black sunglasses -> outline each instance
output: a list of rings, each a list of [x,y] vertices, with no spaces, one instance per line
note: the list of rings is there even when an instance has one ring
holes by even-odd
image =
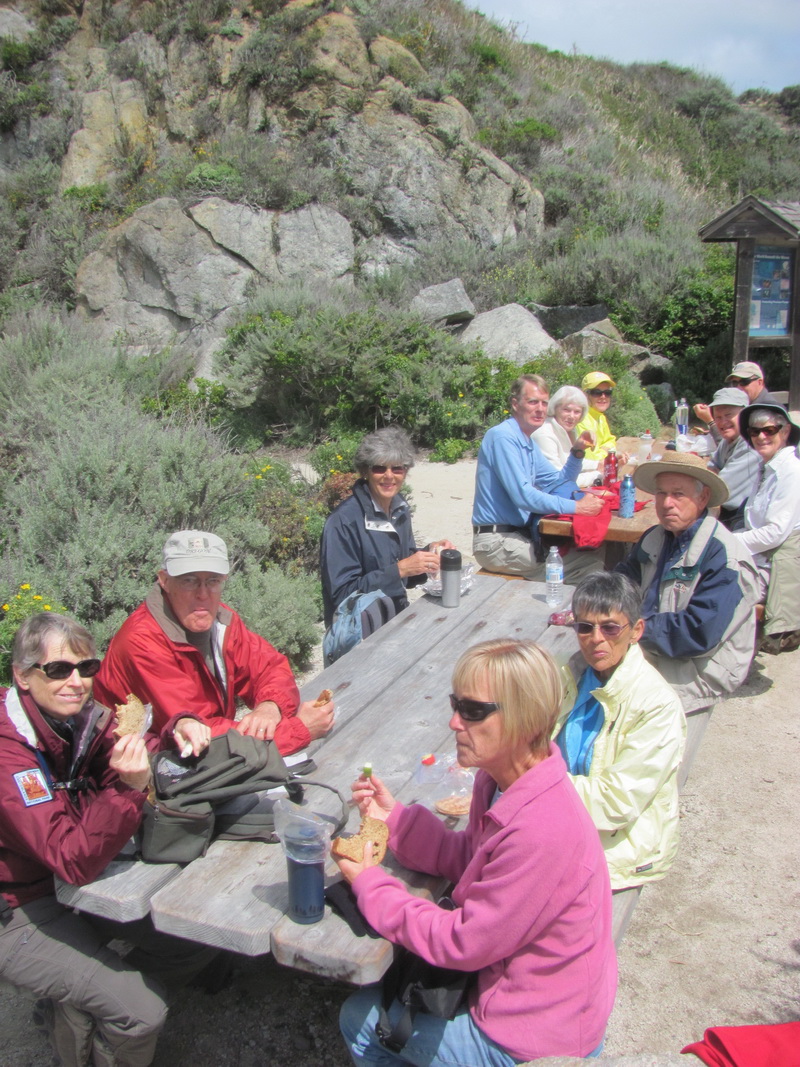
[[[615,638],[619,636],[623,630],[629,627],[630,623],[621,624],[611,621],[607,621],[595,624],[587,621],[577,621],[570,624],[577,634],[583,636],[587,636],[594,633],[595,628],[599,629],[603,636],[610,638]]]
[[[753,378],[748,378],[744,379],[740,378],[732,378],[728,380],[728,384],[732,386],[740,386],[749,384],[757,379]]]
[[[101,667],[101,659],[91,658],[75,663],[63,660],[51,661],[43,664],[35,662],[32,666],[40,670],[51,680],[66,680],[76,669],[82,678],[94,677]]]
[[[589,395],[596,397],[611,397],[613,394],[613,389],[589,389]]]
[[[462,720],[469,722],[480,722],[499,709],[500,705],[494,702],[482,702],[464,698],[459,698],[451,693],[449,698],[452,710],[458,713]]]
[[[393,466],[389,467],[385,465],[372,465],[370,469],[373,474],[378,475],[384,475],[388,469],[395,475],[401,475],[407,473],[408,468],[404,465]]]
[[[749,427],[747,431],[747,436],[752,439],[762,434],[772,438],[781,432],[782,426],[774,425],[765,425],[767,426],[755,427]]]

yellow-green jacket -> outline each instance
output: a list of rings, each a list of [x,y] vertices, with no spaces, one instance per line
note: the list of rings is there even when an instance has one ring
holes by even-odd
[[[585,417],[575,428],[575,432],[578,436],[583,432],[588,430],[595,436],[595,444],[593,448],[586,450],[584,459],[600,461],[604,459],[610,449],[616,450],[616,438],[611,432],[605,415],[590,406]]]
[[[638,644],[633,644],[604,687],[592,691],[604,710],[604,723],[595,742],[589,776],[570,775],[598,830],[608,863],[612,889],[626,888],[662,878],[670,867],[677,852],[679,838],[677,773],[683,754],[686,731],[685,716],[679,698],[654,667],[647,663]],[[552,737],[556,737],[575,703],[578,681],[588,666],[579,652],[563,668],[567,693]]]

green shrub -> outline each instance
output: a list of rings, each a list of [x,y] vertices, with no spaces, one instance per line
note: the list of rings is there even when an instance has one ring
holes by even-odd
[[[29,617],[46,611],[51,612],[64,613],[66,609],[49,602],[49,598],[34,592],[29,582],[19,584],[18,590],[5,592],[5,598],[0,606],[0,685],[7,686],[13,684],[11,652],[15,635],[22,622]],[[4,595],[0,588],[0,596]]]
[[[656,436],[661,422],[649,395],[633,375],[627,374],[615,379],[617,383],[613,404],[608,416],[612,432],[617,436],[637,436],[649,429]]]
[[[285,463],[271,458],[254,462],[244,477],[252,479],[254,494],[254,514],[272,533],[266,560],[278,566],[287,574],[316,573],[319,561],[319,544],[327,512],[318,502],[316,488],[311,486]]]
[[[429,460],[433,462],[440,462],[452,464],[457,462],[475,450],[475,442],[471,442],[457,438],[448,438],[439,441],[429,455]]]
[[[321,594],[319,582],[310,576],[289,577],[274,567],[265,571],[251,561],[246,561],[239,572],[234,573],[226,587],[226,599],[240,614],[248,627],[262,636],[288,657],[298,667],[304,665],[310,653],[321,638],[321,629],[318,623],[321,613]]]
[[[331,440],[320,443],[311,453],[309,457],[309,463],[321,481],[330,476],[354,470],[354,455],[364,434],[344,434],[336,435]]]

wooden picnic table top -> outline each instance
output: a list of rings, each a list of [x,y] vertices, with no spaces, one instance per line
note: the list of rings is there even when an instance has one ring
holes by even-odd
[[[301,688],[303,699],[314,699],[322,688],[332,689],[338,714],[332,734],[309,747],[319,769],[311,776],[339,788],[346,796],[360,766],[368,759],[395,795],[406,802],[431,798],[413,778],[422,753],[453,753],[448,697],[452,669],[461,651],[483,639],[506,636],[534,639],[564,660],[578,646],[572,629],[550,626],[543,583],[505,581],[502,577],[478,576],[456,610],[443,608],[439,599],[424,596],[360,645]],[[378,980],[392,959],[392,946],[381,938],[355,938],[346,923],[327,907],[323,921],[306,927],[288,919],[287,867],[281,847],[257,842],[214,841],[206,855],[181,869],[171,865],[149,865],[133,859],[118,859],[98,880],[83,888],[59,885],[56,895],[71,906],[111,917],[130,918],[147,903],[158,930],[252,956],[272,951],[280,963],[360,984]],[[435,893],[440,887],[436,881],[401,868],[389,857],[389,867],[417,893]],[[305,803],[311,810],[331,818],[338,804],[333,794],[308,787]],[[325,881],[338,880],[338,868],[329,860]],[[358,811],[353,808],[348,830],[358,829]]]

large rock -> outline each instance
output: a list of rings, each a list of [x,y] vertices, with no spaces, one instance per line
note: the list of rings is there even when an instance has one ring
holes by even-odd
[[[476,309],[466,292],[460,277],[447,282],[425,288],[418,293],[411,303],[411,309],[429,322],[444,325],[452,325],[468,321],[475,317]]]
[[[369,54],[372,61],[382,73],[389,75],[406,85],[412,87],[423,81],[426,76],[426,71],[414,55],[398,42],[383,36],[377,36],[369,46]]]
[[[472,321],[459,337],[464,343],[479,342],[489,358],[505,358],[520,366],[546,352],[560,349],[558,342],[546,332],[534,315],[520,304],[509,304],[478,315]]]
[[[197,224],[207,230],[217,244],[239,256],[264,277],[273,280],[278,277],[278,263],[273,244],[274,240],[273,227],[275,212],[233,203],[217,197],[211,197],[200,202],[189,209],[189,214]]]
[[[347,278],[351,283],[355,252],[352,230],[348,221],[334,210],[317,204],[312,204],[295,211],[282,214],[277,218],[276,235],[278,251],[278,267],[283,277],[303,279],[312,276],[339,279]]]
[[[606,305],[602,304],[595,305],[570,305],[550,306],[534,305],[532,309],[546,330],[556,338],[560,338],[579,331],[591,324],[607,318],[609,313]]]
[[[624,342],[620,333],[608,319],[590,325],[577,332],[561,338],[560,345],[572,356],[579,356],[588,360],[602,360],[607,350],[619,350],[633,359],[639,359],[650,353],[645,347]]]
[[[73,134],[62,169],[60,184],[61,191],[72,186],[84,186],[103,182],[115,171],[117,160],[138,147],[147,146],[150,137],[145,98],[141,85],[133,80],[122,81],[110,80],[109,87],[84,94],[82,105],[82,127]]]
[[[19,42],[23,41],[35,31],[35,25],[31,22],[20,12],[13,8],[8,7],[0,9],[0,37],[7,37]]]
[[[101,248],[87,257],[79,268],[76,279],[80,310],[88,317],[99,320],[111,334],[121,331],[135,344],[162,344],[171,340],[175,333],[185,333],[201,325],[208,326],[231,308],[240,306],[245,300],[245,288],[254,271],[215,243],[207,232],[185,215],[177,201],[166,197],[139,209],[131,218],[109,232]]]

